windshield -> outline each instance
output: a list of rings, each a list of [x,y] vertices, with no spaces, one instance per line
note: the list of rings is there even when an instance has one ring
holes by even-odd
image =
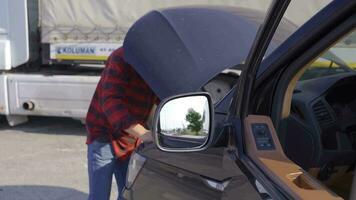
[[[305,80],[317,78],[342,73],[354,73],[356,69],[356,31],[352,31],[352,32],[348,34],[342,39],[330,48],[328,50],[315,60],[310,65],[303,75],[300,80]]]

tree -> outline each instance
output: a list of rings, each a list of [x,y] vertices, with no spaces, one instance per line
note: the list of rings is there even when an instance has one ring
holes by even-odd
[[[189,110],[188,108],[188,113],[187,113],[185,118],[189,123],[188,127],[187,128],[191,130],[193,132],[199,133],[201,130],[203,126],[203,122],[201,114],[197,112],[192,108],[190,108]]]

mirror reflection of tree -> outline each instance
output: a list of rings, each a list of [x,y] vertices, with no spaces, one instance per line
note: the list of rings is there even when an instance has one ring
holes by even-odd
[[[185,120],[189,123],[187,127],[182,130],[182,134],[187,135],[202,135],[203,122],[202,115],[198,112],[193,109],[193,108],[189,108],[187,113],[185,117]]]

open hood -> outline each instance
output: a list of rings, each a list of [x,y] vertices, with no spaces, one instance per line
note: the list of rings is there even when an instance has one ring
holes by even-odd
[[[229,7],[184,7],[182,8],[174,8],[150,12],[138,20],[129,30],[125,38],[123,46],[125,50],[124,57],[127,62],[132,65],[135,69],[149,85],[160,99],[177,94],[197,91],[207,82],[223,70],[244,62],[255,38],[257,31],[265,16],[265,13],[248,9]],[[279,27],[282,27],[271,43],[269,51],[271,51],[287,38],[297,27],[284,19]]]

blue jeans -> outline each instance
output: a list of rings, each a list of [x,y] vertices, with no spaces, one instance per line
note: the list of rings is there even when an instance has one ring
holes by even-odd
[[[88,200],[109,200],[111,191],[112,179],[113,174],[115,175],[118,191],[118,200],[125,200],[122,196],[122,192],[124,188],[126,180],[126,176],[129,160],[123,161],[118,160],[114,158],[113,150],[110,143],[102,143],[95,141],[93,143],[88,145],[88,162],[89,184],[89,196]]]

